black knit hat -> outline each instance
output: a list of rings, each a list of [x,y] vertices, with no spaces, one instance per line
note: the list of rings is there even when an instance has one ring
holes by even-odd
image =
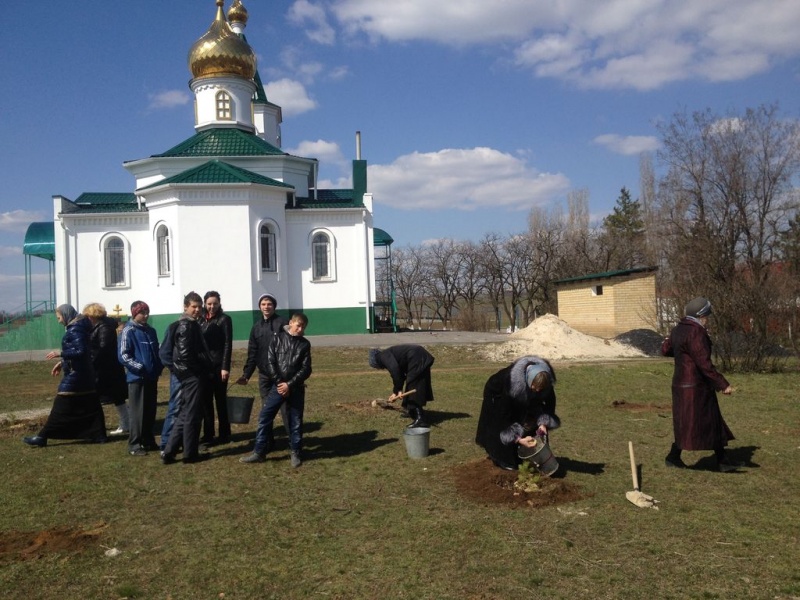
[[[685,308],[685,315],[691,317],[705,317],[712,314],[712,307],[710,301],[702,297],[697,297],[690,301]]]

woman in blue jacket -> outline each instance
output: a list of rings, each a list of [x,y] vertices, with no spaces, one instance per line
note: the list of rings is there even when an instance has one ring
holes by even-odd
[[[97,394],[95,376],[92,364],[89,343],[89,338],[92,326],[89,320],[78,314],[75,308],[67,304],[58,307],[55,312],[57,319],[66,329],[62,341],[61,352],[53,351],[47,354],[46,359],[60,358],[60,362],[55,365],[51,372],[53,376],[63,375],[48,419],[38,435],[22,438],[27,445],[45,447],[49,439],[83,439],[101,443],[106,441],[104,414]]]

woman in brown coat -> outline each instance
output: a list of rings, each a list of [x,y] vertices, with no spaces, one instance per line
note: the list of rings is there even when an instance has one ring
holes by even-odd
[[[726,458],[724,446],[735,438],[722,417],[716,393],[731,394],[732,388],[728,382],[716,369],[711,360],[711,341],[706,330],[708,318],[712,311],[710,301],[699,296],[686,305],[685,315],[662,344],[662,355],[674,357],[674,373],[672,383],[672,403],[674,442],[665,462],[667,467],[687,468],[681,457],[681,450],[714,450],[719,470],[723,472],[733,471],[737,467]]]

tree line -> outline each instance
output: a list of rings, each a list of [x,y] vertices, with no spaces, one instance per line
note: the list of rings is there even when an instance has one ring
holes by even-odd
[[[446,328],[487,331],[501,326],[524,327],[541,314],[557,312],[554,281],[594,273],[657,266],[657,321],[651,327],[664,334],[682,314],[682,306],[696,295],[710,298],[714,306],[713,330],[716,356],[722,369],[761,370],[780,368],[783,361],[778,345],[800,354],[796,338],[800,305],[800,207],[797,184],[800,173],[800,123],[781,115],[776,105],[766,105],[740,113],[716,114],[711,111],[681,112],[660,126],[661,149],[654,155],[640,156],[640,197],[634,200],[624,186],[611,213],[595,225],[590,221],[588,189],[570,191],[565,206],[531,208],[525,232],[505,235],[487,232],[479,241],[436,240],[430,243],[393,249],[392,261],[378,266],[392,273],[377,273],[378,286],[386,286],[390,274],[397,300],[399,326],[427,329],[436,321]],[[389,289],[378,289],[385,298]]]

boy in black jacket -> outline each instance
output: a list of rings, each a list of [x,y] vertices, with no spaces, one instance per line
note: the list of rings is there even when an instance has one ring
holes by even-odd
[[[267,363],[268,375],[272,382],[272,386],[260,412],[254,450],[251,455],[241,458],[239,462],[248,463],[266,462],[265,456],[270,451],[272,443],[272,429],[275,416],[285,403],[288,408],[289,439],[291,455],[291,464],[294,469],[301,465],[302,433],[305,393],[305,382],[311,374],[311,344],[303,335],[308,323],[307,317],[302,313],[295,313],[285,328],[274,335],[269,346]]]
[[[196,292],[191,292],[184,297],[184,313],[178,323],[173,334],[172,373],[180,382],[180,390],[179,411],[162,456],[162,463],[167,464],[174,462],[178,448],[183,445],[183,463],[197,462],[203,458],[199,453],[199,442],[200,430],[203,414],[203,400],[210,391],[210,386],[212,365],[198,319],[202,308],[202,298]]]

